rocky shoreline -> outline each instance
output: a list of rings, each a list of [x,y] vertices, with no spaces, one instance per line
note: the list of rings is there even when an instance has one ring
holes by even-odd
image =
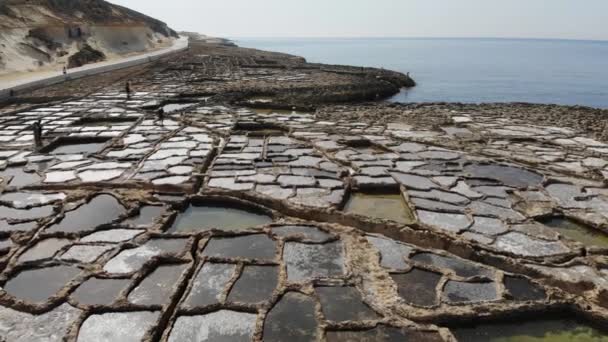
[[[148,65],[133,67],[16,95],[0,106],[0,339],[38,341],[101,341],[112,340],[179,341],[225,339],[264,341],[306,340],[329,341],[466,341],[481,337],[509,337],[509,324],[521,336],[524,323],[535,317],[531,335],[590,333],[608,327],[608,142],[605,109],[525,104],[390,103],[381,101],[416,83],[406,75],[388,70],[308,63],[300,57],[193,40],[190,49]],[[42,136],[33,136],[32,125],[41,120]],[[130,81],[132,93],[125,94],[125,82]]]

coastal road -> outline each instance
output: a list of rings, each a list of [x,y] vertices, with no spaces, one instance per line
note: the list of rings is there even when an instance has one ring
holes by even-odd
[[[156,60],[169,54],[187,49],[189,45],[189,41],[188,37],[180,37],[169,47],[129,57],[103,62],[88,64],[81,67],[69,69],[67,75],[63,75],[62,71],[53,71],[34,73],[33,75],[9,80],[2,80],[0,77],[0,98],[5,98],[10,96],[11,89],[16,92],[33,89],[87,76],[119,69],[150,62]]]

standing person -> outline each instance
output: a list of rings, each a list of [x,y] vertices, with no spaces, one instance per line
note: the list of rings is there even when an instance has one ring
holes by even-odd
[[[125,90],[127,95],[127,99],[130,99],[131,97],[131,85],[130,81],[127,81],[125,86]]]
[[[163,108],[162,107],[157,110],[157,116],[158,120],[162,121],[164,119],[164,115],[165,113]]]
[[[37,120],[33,125],[33,129],[34,139],[36,147],[40,147],[42,144],[42,127],[41,120]]]
[[[66,66],[63,66],[63,71],[62,69],[63,75],[67,75],[67,70]]]

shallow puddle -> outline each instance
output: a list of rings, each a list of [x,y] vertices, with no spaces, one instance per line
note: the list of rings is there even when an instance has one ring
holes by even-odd
[[[241,230],[261,225],[267,224],[272,222],[272,218],[266,215],[244,210],[223,206],[197,206],[191,205],[187,210],[177,216],[173,224],[167,232],[186,232],[207,231],[213,229],[221,229],[234,231]]]
[[[168,114],[171,113],[176,112],[189,107],[196,105],[198,103],[174,103],[170,104],[167,104],[163,106],[163,111]]]
[[[321,303],[322,309],[325,319],[336,322],[349,321],[373,320],[378,318],[375,312],[368,307],[363,301],[356,287],[346,287],[316,287],[315,291]]]
[[[518,187],[538,186],[542,182],[544,177],[540,174],[516,167],[496,164],[478,164],[476,163],[465,166],[465,171],[469,173],[472,176],[478,178],[486,178],[498,180],[507,186]]]
[[[95,197],[88,203],[82,205],[76,209],[66,213],[64,218],[58,223],[48,228],[48,232],[74,232],[91,230],[101,225],[110,223],[125,213],[125,209],[115,197],[106,194],[102,194]]]
[[[279,272],[278,267],[272,266],[261,266],[249,265],[244,267],[242,273],[232,288],[228,297],[228,301],[233,302],[255,304],[269,300],[277,284]]]
[[[0,178],[5,179],[12,178],[8,184],[8,185],[16,187],[20,187],[29,185],[37,183],[41,181],[41,177],[35,173],[31,173],[25,172],[22,168],[16,167],[13,167],[0,171]]]
[[[327,331],[326,335],[327,341],[336,342],[401,342],[405,341],[428,342],[437,342],[444,341],[437,332],[415,331],[387,326],[381,324],[376,327],[368,330],[338,331]]]
[[[317,322],[315,316],[315,302],[309,297],[297,292],[287,292],[281,299],[272,309],[268,314],[264,322],[263,341],[312,341],[316,340],[317,330]]]
[[[599,342],[608,341],[608,335],[598,330],[591,327],[572,320],[561,319],[559,320],[531,320],[526,322],[498,323],[481,325],[474,327],[453,329],[452,331],[459,341],[476,342],[555,342],[577,341],[586,342]]]
[[[544,290],[527,279],[522,277],[504,276],[504,283],[505,287],[513,297],[516,300],[526,301],[533,300],[541,300],[545,299],[546,295]]]
[[[429,307],[437,304],[437,297],[436,288],[442,276],[440,274],[415,268],[405,274],[391,274],[392,279],[397,283],[399,294],[407,303],[416,305]]]
[[[566,218],[558,217],[554,217],[542,220],[540,222],[549,227],[553,228],[566,237],[582,243],[587,246],[595,246],[608,248],[608,235],[600,231]]]
[[[23,271],[8,281],[3,289],[10,294],[21,299],[32,302],[44,302],[50,297],[54,295],[66,285],[71,280],[77,276],[80,272],[79,268],[68,266],[55,266],[38,269],[28,270]]]
[[[456,275],[462,277],[467,278],[475,276],[484,276],[492,279],[494,276],[492,271],[488,269],[460,259],[429,253],[420,253],[413,256],[411,260],[428,265],[432,265],[441,268],[447,268],[453,270]]]
[[[287,274],[288,281],[301,282],[316,278],[329,278],[342,276],[345,268],[344,263],[344,252],[342,243],[338,241],[319,245],[289,242],[284,245],[283,258],[286,264]]]
[[[128,299],[131,303],[142,305],[164,305],[170,298],[179,283],[179,280],[184,271],[188,268],[188,265],[184,265],[164,266],[160,266],[149,275],[129,294]]]
[[[498,296],[496,288],[496,284],[492,282],[488,283],[473,283],[450,280],[445,284],[443,296],[444,301],[452,304],[471,303],[489,301],[497,300]]]
[[[48,152],[55,155],[60,154],[87,154],[99,152],[105,144],[105,142],[97,142],[95,143],[60,143],[57,147]]]
[[[124,221],[123,223],[128,225],[137,226],[146,226],[154,224],[156,220],[166,212],[165,207],[161,206],[142,206],[139,213],[136,217],[130,218]]]
[[[406,204],[401,195],[386,195],[368,194],[354,193],[350,198],[344,209],[345,213],[353,213],[374,218],[391,220],[396,222],[405,224],[414,222],[414,218],[412,212]]]
[[[207,262],[199,269],[194,279],[190,290],[182,305],[188,307],[202,307],[219,303],[226,286],[234,274],[235,269],[235,265],[230,264],[212,263]]]
[[[88,305],[112,305],[116,300],[121,291],[125,289],[129,285],[130,281],[129,279],[112,279],[90,278],[78,287],[76,291],[71,296],[72,298],[81,304]]]
[[[208,256],[224,258],[240,258],[253,259],[274,260],[276,256],[276,243],[266,235],[259,234],[242,236],[222,238],[221,237],[213,238],[208,242],[203,251],[203,255]]]

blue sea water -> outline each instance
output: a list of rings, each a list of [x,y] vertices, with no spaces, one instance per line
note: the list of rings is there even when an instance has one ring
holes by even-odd
[[[541,40],[535,39],[384,38],[371,39],[305,38],[238,38],[234,41],[240,46],[289,53],[304,57],[311,62],[379,67],[410,73],[419,86],[401,92],[390,100],[401,102],[432,102],[441,101],[474,103],[493,102],[517,102],[550,103],[608,108],[608,41]]]

